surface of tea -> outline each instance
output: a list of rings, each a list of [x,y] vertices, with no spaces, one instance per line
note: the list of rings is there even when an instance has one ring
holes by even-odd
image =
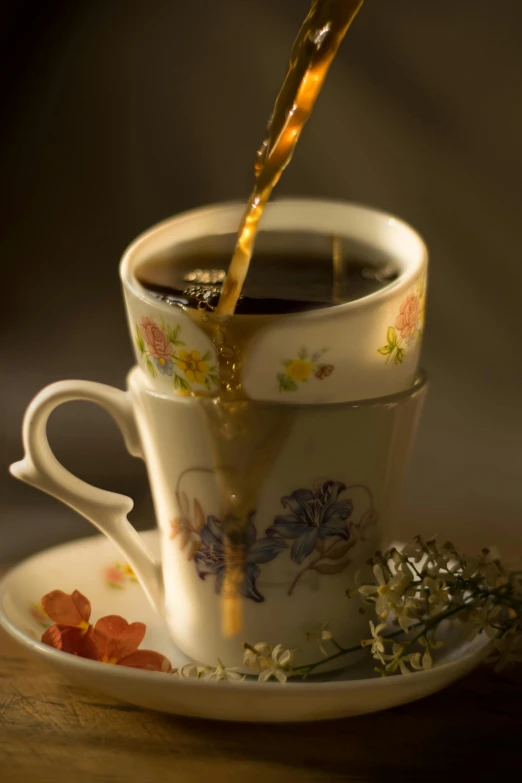
[[[398,273],[395,265],[386,259],[379,263],[364,248],[351,241],[309,233],[271,232],[261,237],[235,310],[236,315],[273,315],[300,312],[352,301],[375,292],[396,279]],[[218,305],[230,252],[232,237],[225,235],[195,240],[176,247],[175,252],[150,258],[137,269],[137,277],[142,286],[156,297],[170,304],[213,311]]]
[[[315,0],[300,29],[291,51],[287,73],[275,104],[264,141],[258,152],[255,167],[256,182],[240,224],[235,251],[227,273],[217,311],[221,315],[233,315],[247,274],[259,223],[265,206],[283,171],[290,161],[301,132],[312,111],[332,61],[344,36],[364,0]]]

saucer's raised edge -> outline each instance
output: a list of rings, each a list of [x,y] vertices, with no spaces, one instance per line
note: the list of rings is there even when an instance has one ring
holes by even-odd
[[[8,618],[4,609],[4,601],[11,581],[16,575],[19,569],[51,552],[67,550],[83,544],[108,541],[103,535],[94,535],[61,544],[34,554],[10,569],[0,582],[0,624],[9,635],[24,647],[33,655],[42,658],[53,667],[71,669],[78,669],[87,673],[100,671],[101,666],[106,673],[107,664],[77,657],[52,648],[26,634]],[[120,666],[111,666],[111,676],[121,679],[143,679],[150,682],[157,682],[159,677],[164,677],[163,686],[168,687],[195,689],[207,688],[236,689],[240,687],[247,693],[257,693],[261,690],[269,691],[283,687],[279,682],[235,681],[220,681],[183,678]],[[285,686],[302,692],[311,689],[324,691],[326,695],[333,690],[363,690],[370,681],[374,687],[387,688],[396,686],[397,677],[348,680],[292,682]],[[442,670],[466,664],[469,671],[481,662],[490,652],[493,643],[485,636],[481,645],[475,640],[473,651],[456,660],[442,663],[432,669],[410,674],[415,680],[437,678]],[[156,529],[139,534],[151,539],[158,535]],[[174,684],[167,686],[168,681]]]

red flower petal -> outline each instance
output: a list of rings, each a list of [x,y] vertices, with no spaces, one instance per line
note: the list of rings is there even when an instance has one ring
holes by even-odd
[[[41,638],[41,641],[51,647],[71,654],[83,656],[83,650],[85,634],[82,629],[74,626],[56,624],[45,630]]]
[[[43,596],[41,602],[47,615],[57,623],[72,626],[77,626],[89,621],[91,611],[91,607],[90,603],[86,597],[76,590],[71,594],[67,594],[60,590],[55,590]]]
[[[100,653],[98,646],[97,639],[94,632],[94,627],[91,625],[84,637],[82,646],[80,656],[92,660],[101,661],[103,653]]]
[[[126,657],[118,661],[118,665],[148,670],[168,673],[172,671],[172,666],[169,660],[164,656],[156,651],[146,650],[139,650]]]
[[[93,636],[98,655],[98,659],[113,662],[117,662],[136,651],[143,639],[146,631],[145,624],[138,622],[129,624],[125,619],[119,616],[114,615],[100,618],[95,625]]]

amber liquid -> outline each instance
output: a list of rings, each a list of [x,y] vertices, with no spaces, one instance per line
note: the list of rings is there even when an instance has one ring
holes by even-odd
[[[258,152],[255,167],[256,181],[239,228],[237,243],[228,271],[217,310],[218,315],[230,315],[234,313],[249,267],[259,223],[265,206],[283,171],[290,161],[301,132],[312,111],[332,61],[344,36],[360,8],[364,0],[314,0],[310,12],[304,21],[291,51],[288,71],[277,99],[268,127],[267,136]]]
[[[310,115],[331,63],[348,28],[362,5],[363,0],[314,0],[291,51],[288,70],[276,102],[265,139],[258,153],[255,168],[255,185],[240,224],[235,250],[216,307],[210,301],[203,305],[204,315],[200,316],[199,310],[188,307],[187,311],[204,328],[217,349],[221,389],[219,399],[210,405],[203,401],[212,434],[217,481],[221,484],[221,495],[223,499],[222,518],[229,546],[226,571],[222,589],[223,609],[223,631],[226,637],[236,635],[242,628],[241,590],[244,578],[244,558],[246,549],[240,545],[248,515],[256,505],[258,493],[291,427],[293,414],[280,411],[277,426],[267,432],[255,410],[244,397],[241,385],[242,360],[251,338],[273,317],[274,306],[265,314],[234,315],[246,278],[262,213],[273,189],[290,160],[302,129]],[[332,248],[333,290],[334,301],[342,300],[343,260],[335,244]],[[259,448],[248,455],[249,444],[259,441]],[[228,464],[233,468],[220,471],[219,466]],[[237,432],[235,439],[230,437],[230,432]]]

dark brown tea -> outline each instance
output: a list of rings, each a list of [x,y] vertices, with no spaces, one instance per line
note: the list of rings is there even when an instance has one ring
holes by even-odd
[[[352,241],[311,233],[268,232],[260,234],[250,268],[235,310],[238,315],[273,315],[300,312],[352,301],[373,293],[394,281],[398,274],[397,266],[386,257],[375,259],[375,249],[371,254],[364,246]],[[137,271],[138,280],[145,289],[156,297],[170,304],[210,311],[216,310],[234,241],[233,235],[219,235],[190,241],[178,246],[170,253],[154,257],[143,263]]]

